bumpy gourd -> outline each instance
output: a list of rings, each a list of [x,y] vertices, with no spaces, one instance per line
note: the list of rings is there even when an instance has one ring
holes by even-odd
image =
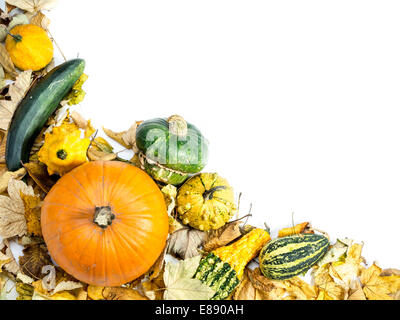
[[[330,245],[329,239],[322,235],[314,234],[299,234],[275,239],[267,244],[265,246],[261,251],[259,258],[260,268],[263,274],[268,278],[276,280],[285,280],[306,272],[324,256],[328,250]]]
[[[228,222],[237,210],[234,200],[234,196],[233,189],[226,180],[215,173],[201,173],[189,179],[179,190],[177,198],[177,210],[180,218],[184,224],[188,224],[192,227],[201,230],[218,229]]]
[[[37,71],[47,66],[53,58],[54,49],[52,42],[44,29],[38,26],[30,24],[25,25],[19,25],[11,29],[10,33],[7,37],[5,43],[6,48],[15,66],[22,70],[30,70]]]
[[[38,153],[39,161],[47,165],[48,172],[50,175],[54,174],[63,175],[78,166],[88,161],[86,153],[90,143],[90,139],[81,137],[82,132],[75,124],[66,122],[61,125],[61,126],[53,128],[51,132],[47,133],[46,132],[44,144]]]
[[[193,278],[198,279],[209,286],[216,292],[211,300],[222,300],[227,298],[239,284],[246,266],[252,259],[256,257],[261,248],[270,240],[270,236],[268,232],[262,229],[255,228],[232,244],[227,246],[221,247],[213,251],[201,260],[198,268]]]
[[[165,184],[180,185],[192,174],[198,173],[204,168],[207,163],[208,155],[208,142],[199,130],[193,125],[185,121],[181,116],[174,115],[166,119],[160,118],[145,121],[140,124],[136,131],[136,145],[143,160],[143,168],[156,180]]]

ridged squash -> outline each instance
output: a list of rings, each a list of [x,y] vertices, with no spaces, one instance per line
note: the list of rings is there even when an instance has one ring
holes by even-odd
[[[159,118],[145,121],[139,125],[136,131],[136,145],[140,152],[144,160],[144,169],[156,180],[163,183],[175,185],[181,184],[192,174],[198,173],[204,168],[207,163],[208,155],[208,142],[199,130],[193,125],[187,122],[180,116],[174,115],[167,119]]]
[[[259,258],[260,268],[263,274],[268,278],[275,280],[283,280],[288,279],[306,272],[324,256],[328,250],[330,245],[329,239],[323,235],[313,234],[299,234],[275,239],[266,244],[264,248],[261,250]]]
[[[81,130],[73,123],[66,122],[57,127],[54,127],[52,131],[45,134],[45,139],[44,144],[38,152],[39,161],[46,164],[49,175],[57,174],[61,176],[78,166],[87,162],[87,150],[90,144],[90,138],[81,138]]]

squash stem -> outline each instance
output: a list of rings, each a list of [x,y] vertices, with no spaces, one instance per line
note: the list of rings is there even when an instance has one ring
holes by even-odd
[[[184,118],[178,115],[173,115],[167,119],[167,121],[169,125],[169,129],[170,133],[179,137],[185,137],[187,134],[188,129],[187,124],[187,123]]]
[[[61,149],[57,151],[57,157],[61,160],[65,160],[67,158],[68,154],[64,149]]]
[[[203,197],[205,201],[213,199],[214,193],[219,190],[223,190],[227,188],[226,186],[217,186],[210,189],[211,190],[207,190],[203,193]]]
[[[113,223],[111,222],[115,219],[115,215],[114,215],[110,206],[103,206],[101,207],[97,207],[95,208],[94,223],[96,224],[103,229],[105,229]]]
[[[15,41],[17,42],[21,42],[22,40],[22,36],[20,35],[16,35],[12,34],[9,32],[7,32],[7,34],[14,38]]]

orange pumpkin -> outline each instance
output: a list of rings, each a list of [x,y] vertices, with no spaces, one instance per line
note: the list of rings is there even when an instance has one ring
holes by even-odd
[[[43,236],[52,257],[66,272],[83,282],[99,286],[119,286],[135,279],[144,274],[154,263],[164,248],[168,233],[168,216],[163,196],[156,184],[144,171],[126,163],[114,161],[97,161],[87,163],[69,172],[57,182],[45,198],[42,209],[41,220]]]

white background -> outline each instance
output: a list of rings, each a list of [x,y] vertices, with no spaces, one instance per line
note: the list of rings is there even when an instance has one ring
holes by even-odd
[[[400,257],[398,253],[400,218],[400,18],[400,1],[249,1],[195,1],[61,0],[59,6],[50,13],[52,22],[50,30],[67,58],[81,57],[87,60],[87,72],[90,77],[85,87],[88,93],[78,110],[98,127],[104,126],[117,131],[127,130],[134,121],[179,114],[200,128],[210,142],[210,159],[205,171],[216,171],[229,180],[237,193],[243,192],[241,214],[246,215],[250,201],[253,205],[253,218],[248,222],[262,226],[266,221],[273,231],[292,225],[292,211],[296,222],[311,221],[313,226],[328,232],[333,240],[339,237],[349,237],[365,243],[364,255],[370,264],[376,259],[382,267],[400,267]]]

